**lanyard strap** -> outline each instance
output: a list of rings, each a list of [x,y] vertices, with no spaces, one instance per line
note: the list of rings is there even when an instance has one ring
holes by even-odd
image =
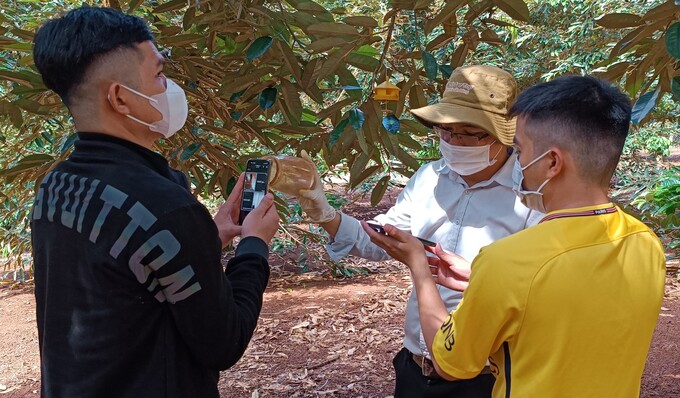
[[[543,218],[539,223],[555,219],[561,218],[574,217],[593,216],[597,215],[608,214],[616,212],[617,210],[615,206],[612,206],[607,208],[577,212],[572,212],[560,213],[549,215]]]

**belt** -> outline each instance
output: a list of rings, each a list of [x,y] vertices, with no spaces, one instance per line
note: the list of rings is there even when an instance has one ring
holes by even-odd
[[[428,378],[435,379],[442,379],[442,377],[437,373],[431,360],[424,356],[411,353],[413,361],[421,368],[423,376]],[[479,375],[488,374],[492,374],[491,370],[489,366],[485,366],[479,374]]]

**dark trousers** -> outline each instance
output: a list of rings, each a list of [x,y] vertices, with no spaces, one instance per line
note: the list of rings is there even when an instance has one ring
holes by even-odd
[[[412,358],[412,354],[404,347],[393,359],[393,363],[396,374],[396,382],[394,398],[490,398],[495,380],[495,377],[491,374],[486,374],[480,375],[472,379],[457,381],[448,381],[441,379],[434,379],[423,376],[421,368]]]

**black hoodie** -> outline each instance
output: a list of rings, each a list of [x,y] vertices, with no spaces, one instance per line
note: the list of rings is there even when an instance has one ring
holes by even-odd
[[[262,296],[269,277],[267,245],[259,238],[249,237],[242,240],[224,272],[221,263],[221,244],[216,226],[207,210],[190,193],[185,175],[169,167],[163,157],[136,144],[103,134],[81,133],[70,158],[58,164],[43,180],[39,188],[32,214],[32,237],[41,364],[42,397],[217,397],[218,371],[229,368],[242,356],[254,331],[262,304]]]

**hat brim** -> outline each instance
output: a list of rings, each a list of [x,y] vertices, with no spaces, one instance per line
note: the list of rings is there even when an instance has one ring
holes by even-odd
[[[429,128],[436,124],[465,123],[473,125],[483,129],[493,135],[503,144],[507,146],[512,146],[516,127],[516,118],[508,118],[502,115],[452,103],[442,102],[415,109],[410,111],[418,121]]]

